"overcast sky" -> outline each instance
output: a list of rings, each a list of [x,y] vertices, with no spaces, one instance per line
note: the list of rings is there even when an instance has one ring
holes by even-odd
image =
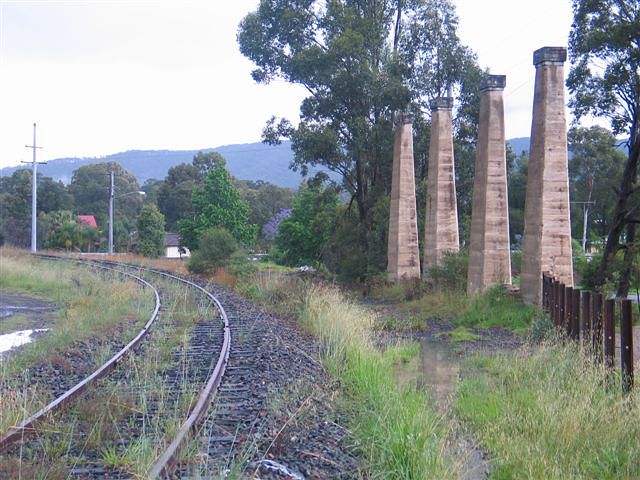
[[[258,5],[258,0],[0,0],[0,167],[31,160],[31,153],[23,146],[32,142],[32,123],[38,124],[39,159],[44,160],[67,156],[100,156],[132,149],[193,149],[259,141],[263,124],[272,114],[296,119],[304,90],[280,81],[267,86],[255,84],[249,75],[253,65],[239,53],[235,38],[238,22]],[[534,72],[531,53],[541,46],[566,46],[571,20],[570,0],[455,0],[460,21],[460,36],[478,55],[480,66],[508,76],[505,97],[507,138],[530,135]]]

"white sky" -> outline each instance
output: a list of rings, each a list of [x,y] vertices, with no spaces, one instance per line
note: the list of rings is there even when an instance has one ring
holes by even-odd
[[[296,120],[304,89],[281,82],[257,86],[250,77],[252,63],[240,54],[235,40],[238,22],[259,3],[253,0],[0,0],[0,167],[31,160],[31,152],[23,147],[32,142],[32,123],[38,123],[38,144],[45,147],[37,154],[41,161],[66,156],[100,156],[132,149],[192,149],[259,141],[264,122],[273,114]],[[566,46],[571,20],[570,0],[456,0],[462,40],[477,53],[481,68],[489,67],[492,73],[508,75],[505,96],[507,138],[530,135],[534,72],[532,52],[541,46]]]

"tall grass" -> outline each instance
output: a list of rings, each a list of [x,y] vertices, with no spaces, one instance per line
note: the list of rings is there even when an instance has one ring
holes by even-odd
[[[627,396],[622,394],[619,387],[608,389],[603,385],[604,371],[583,356],[574,345],[547,344],[536,350],[476,360],[479,375],[470,375],[460,384],[456,406],[458,414],[472,426],[482,444],[493,453],[494,478],[640,478],[640,450],[636,447],[640,432],[640,396],[637,389]],[[619,385],[619,377],[613,380]]]
[[[0,255],[1,270],[0,287],[49,299],[55,302],[59,309],[53,317],[53,324],[43,325],[51,330],[45,334],[40,336],[36,342],[24,346],[6,361],[3,369],[6,376],[17,372],[39,360],[48,359],[68,347],[74,342],[92,337],[103,338],[117,336],[130,328],[135,324],[146,320],[153,307],[153,296],[132,280],[125,280],[120,276],[109,274],[102,276],[83,267],[64,262],[49,262],[23,255]]]
[[[374,291],[375,295],[389,301],[398,302],[398,308],[408,314],[413,316],[417,315],[425,319],[444,319],[459,327],[488,328],[500,327],[519,333],[525,333],[529,328],[533,319],[540,315],[540,309],[522,303],[520,299],[499,286],[495,286],[477,294],[469,295],[465,293],[443,290],[436,290],[424,292],[415,299],[411,299],[406,294],[406,286],[398,284]]]
[[[453,474],[446,461],[447,425],[432,407],[432,401],[426,393],[412,386],[398,387],[392,375],[392,363],[404,355],[395,348],[385,355],[373,346],[372,332],[373,318],[369,312],[347,299],[336,288],[315,285],[298,280],[275,277],[270,280],[263,277],[246,290],[253,298],[290,315],[295,315],[304,327],[318,337],[321,347],[321,357],[329,372],[340,380],[345,392],[341,405],[348,418],[353,442],[367,463],[367,475],[373,478],[405,478],[409,479],[450,478]]]

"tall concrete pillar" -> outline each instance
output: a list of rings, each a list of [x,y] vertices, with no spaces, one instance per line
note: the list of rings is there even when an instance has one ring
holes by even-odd
[[[453,99],[449,97],[435,98],[431,103],[432,116],[427,187],[424,256],[424,267],[425,271],[439,263],[446,251],[459,252],[458,220],[456,195],[452,127],[452,117]]]
[[[420,278],[420,265],[418,239],[417,216],[414,167],[412,115],[400,113],[395,120],[395,131],[390,209],[388,245],[388,264],[387,268],[389,280],[394,281],[403,280],[411,278]]]
[[[567,135],[563,67],[566,60],[566,49],[562,47],[544,47],[534,52],[533,60],[536,70],[532,127],[525,210],[521,281],[521,292],[524,302],[538,305],[541,300],[542,272],[551,272],[569,287],[573,285],[572,255],[568,176]]]
[[[473,293],[495,284],[511,284],[511,270],[509,236],[508,202],[506,168],[504,110],[503,92],[506,82],[505,75],[486,75],[481,82],[480,112],[473,196],[467,291]]]

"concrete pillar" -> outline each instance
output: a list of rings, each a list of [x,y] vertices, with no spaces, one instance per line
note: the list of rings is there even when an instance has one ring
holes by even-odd
[[[411,278],[420,278],[420,264],[419,253],[414,168],[412,114],[398,114],[395,120],[395,132],[393,162],[388,244],[388,264],[387,268],[389,280],[394,281],[403,280]]]
[[[542,273],[549,271],[568,286],[573,286],[571,231],[569,201],[567,141],[563,66],[566,59],[566,49],[562,47],[544,47],[534,52],[533,59],[536,70],[532,127],[525,210],[521,281],[521,292],[524,302],[538,305],[541,301]]]
[[[431,103],[432,116],[426,203],[425,241],[424,248],[424,267],[425,271],[439,263],[446,251],[459,252],[458,220],[456,195],[452,127],[452,115],[453,99],[449,97],[435,98]]]
[[[503,92],[506,82],[505,75],[486,75],[481,82],[480,113],[473,196],[467,291],[473,293],[495,284],[511,284],[511,270],[509,236],[508,198],[507,189],[504,112]]]

